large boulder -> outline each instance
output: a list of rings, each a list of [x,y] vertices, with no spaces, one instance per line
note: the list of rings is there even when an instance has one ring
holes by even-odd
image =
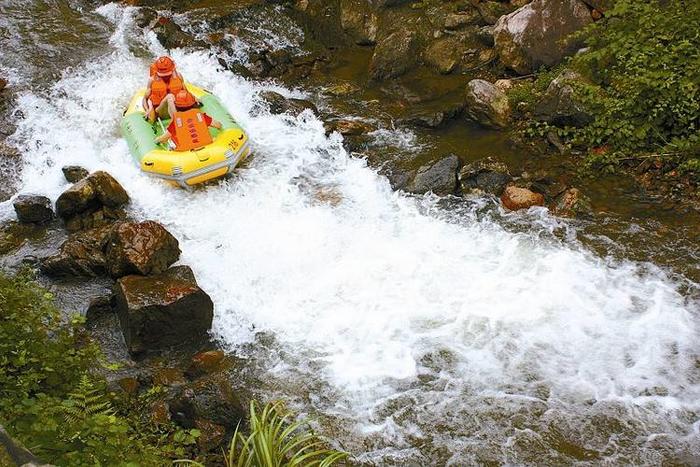
[[[211,326],[213,317],[213,301],[198,285],[191,269],[186,266],[178,266],[156,275],[147,277],[135,275],[126,276],[118,279],[114,287],[115,307],[128,350],[134,356],[150,350],[158,350],[177,345],[198,343],[206,336]]]
[[[407,29],[403,29],[389,35],[378,42],[375,48],[369,67],[369,74],[371,79],[376,80],[383,80],[398,77],[404,74],[415,66],[418,60],[418,41],[415,33]]]
[[[459,182],[463,193],[482,192],[493,194],[497,196],[501,195],[507,184],[511,182],[512,178],[506,165],[489,158],[485,158],[465,165],[459,172]]]
[[[23,223],[44,223],[50,221],[54,216],[50,199],[44,196],[24,194],[16,197],[13,202],[13,206],[19,221]]]
[[[426,165],[420,168],[417,172],[412,182],[409,184],[408,191],[419,194],[431,192],[441,196],[455,194],[457,186],[457,174],[459,167],[459,160],[456,155],[451,154],[432,164]]]
[[[105,255],[108,266],[108,271],[111,276],[116,278],[131,274],[139,274],[144,275],[161,273],[178,260],[180,253],[178,240],[160,224],[150,220],[139,223],[131,222],[125,222],[118,225],[112,230],[105,248]]]
[[[534,115],[536,119],[558,126],[566,126],[581,127],[593,122],[593,115],[587,110],[582,100],[578,97],[572,84],[573,82],[582,80],[581,75],[574,71],[570,70],[566,70],[551,82],[540,101],[535,108]]]
[[[588,7],[580,0],[535,0],[512,13],[501,17],[496,24],[494,31],[496,49],[502,63],[507,67],[520,74],[532,73],[542,66],[552,66],[561,62],[565,56],[572,54],[580,47],[580,42],[570,39],[571,34],[581,29],[593,21]]]
[[[121,208],[129,202],[129,196],[121,185],[109,174],[103,171],[98,171],[77,182],[61,194],[56,202],[56,212],[65,222],[68,230],[74,231],[108,224],[116,220],[123,219],[125,215]]]
[[[45,274],[55,277],[73,276],[84,277],[95,277],[106,273],[106,263],[103,250],[113,226],[104,226],[79,232],[70,236],[61,246],[56,254],[43,259],[40,264],[40,268]]]
[[[527,209],[534,206],[544,206],[545,202],[544,196],[542,194],[533,192],[527,189],[514,186],[507,186],[501,196],[501,201],[506,208],[512,211],[523,209]]]
[[[467,88],[465,106],[465,113],[467,117],[479,123],[484,126],[497,129],[503,128],[507,126],[511,113],[510,105],[507,95],[492,84],[484,80],[476,79],[469,82]]]

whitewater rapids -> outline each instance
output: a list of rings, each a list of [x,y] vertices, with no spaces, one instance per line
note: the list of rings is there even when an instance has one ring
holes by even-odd
[[[697,304],[679,293],[678,285],[656,266],[600,258],[573,241],[563,241],[542,233],[561,226],[542,209],[519,215],[532,222],[532,228],[518,233],[477,212],[491,207],[488,199],[472,199],[467,210],[445,211],[432,196],[414,198],[391,190],[388,181],[344,150],[339,135],[325,136],[322,122],[308,112],[296,118],[260,112],[259,92],[268,88],[294,97],[302,94],[270,84],[250,82],[221,69],[216,59],[205,52],[174,50],[173,55],[184,76],[218,95],[254,141],[254,159],[229,180],[192,192],[175,189],[140,173],[118,132],[121,111],[136,88],[145,84],[147,56],[133,52],[141,46],[152,56],[165,52],[151,35],[142,36],[132,23],[132,9],[108,4],[97,12],[114,26],[108,51],[95,60],[70,69],[46,92],[25,91],[17,101],[24,115],[13,138],[25,155],[21,191],[44,194],[54,199],[67,187],[59,167],[74,164],[110,171],[132,195],[131,215],[161,221],[180,241],[183,264],[189,264],[215,303],[214,334],[234,352],[244,347],[252,360],[261,335],[274,336],[273,350],[266,349],[262,379],[272,382],[260,396],[281,396],[294,400],[301,410],[322,415],[338,440],[363,462],[466,463],[494,459],[500,462],[562,461],[561,452],[590,461],[652,463],[659,458],[658,436],[682,455],[700,451],[700,330]],[[571,444],[590,446],[590,450],[563,447],[553,454],[557,432]],[[11,216],[10,202],[0,206],[3,217]]]

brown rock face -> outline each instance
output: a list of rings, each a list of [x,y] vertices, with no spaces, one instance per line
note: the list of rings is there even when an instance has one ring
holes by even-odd
[[[103,249],[112,226],[106,226],[84,231],[73,235],[61,245],[58,253],[42,260],[40,266],[41,270],[47,275],[57,277],[70,276],[94,277],[105,273],[106,265]]]
[[[568,40],[569,36],[593,21],[588,7],[579,0],[536,0],[508,15],[502,16],[496,24],[494,31],[496,49],[503,65],[522,75],[536,71],[540,66],[552,66],[561,62],[564,57],[575,52],[580,44]]]
[[[116,309],[127,347],[132,356],[146,351],[163,349],[171,346],[197,342],[204,338],[211,326],[213,315],[213,304],[210,298],[197,284],[191,269],[186,266],[178,266],[158,275],[146,277],[134,275],[123,277],[117,281],[114,287]]]
[[[139,274],[144,275],[160,273],[164,271],[179,258],[180,252],[178,241],[159,223],[152,221],[145,221],[140,223],[126,222],[119,225],[112,231],[105,249],[105,253],[109,274],[115,278],[124,276],[128,274]]]
[[[15,198],[13,204],[18,220],[23,223],[44,223],[50,221],[54,216],[50,199],[44,196],[32,195],[20,195]]]
[[[527,189],[513,186],[505,187],[505,189],[501,197],[501,201],[506,208],[513,211],[523,209],[527,209],[533,206],[543,206],[545,202],[543,194],[535,193]]]

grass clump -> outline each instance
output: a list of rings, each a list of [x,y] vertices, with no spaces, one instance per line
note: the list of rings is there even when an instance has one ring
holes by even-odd
[[[328,442],[313,431],[305,421],[293,421],[292,414],[286,410],[281,402],[268,403],[261,410],[254,401],[250,403],[249,416],[250,432],[247,436],[237,429],[230,443],[228,452],[224,456],[226,467],[329,467],[347,459],[348,453],[327,448]],[[200,463],[189,461],[178,461],[179,465],[191,465],[204,466]]]

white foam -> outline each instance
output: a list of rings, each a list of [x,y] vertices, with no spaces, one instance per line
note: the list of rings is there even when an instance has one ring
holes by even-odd
[[[661,270],[632,263],[611,264],[582,249],[527,233],[511,233],[492,221],[463,213],[461,219],[424,214],[436,210],[434,197],[414,198],[392,192],[387,181],[344,151],[337,136],[326,138],[321,122],[307,112],[298,118],[253,113],[260,86],[222,71],[207,53],[173,51],[183,75],[218,94],[254,140],[256,158],[233,179],[188,194],[140,174],[117,130],[122,110],[133,90],[145,83],[148,62],[134,58],[124,41],[114,39],[113,50],[101,60],[72,71],[55,85],[50,100],[30,93],[20,96],[20,105],[28,111],[15,137],[27,154],[22,189],[55,197],[67,186],[58,168],[69,163],[112,172],[132,195],[134,215],[162,221],[181,241],[183,263],[190,264],[215,303],[214,332],[233,347],[253,340],[256,331],[272,332],[291,360],[312,361],[314,370],[298,364],[282,365],[282,374],[295,365],[308,378],[319,378],[332,389],[338,401],[325,409],[358,425],[355,435],[371,437],[374,428],[391,426],[390,440],[398,446],[421,431],[414,426],[376,418],[375,408],[410,388],[416,392],[419,377],[428,375],[444,383],[433,403],[445,397],[446,411],[465,394],[502,394],[513,391],[529,397],[532,386],[546,384],[551,398],[574,409],[589,399],[622,401],[626,404],[648,406],[658,419],[674,418],[675,411],[699,410],[700,390],[697,367],[698,311],[682,297]],[[130,11],[108,6],[99,10],[115,20],[119,32]],[[663,396],[649,396],[649,388],[664,387]],[[429,363],[432,357],[446,355],[440,364]]]

